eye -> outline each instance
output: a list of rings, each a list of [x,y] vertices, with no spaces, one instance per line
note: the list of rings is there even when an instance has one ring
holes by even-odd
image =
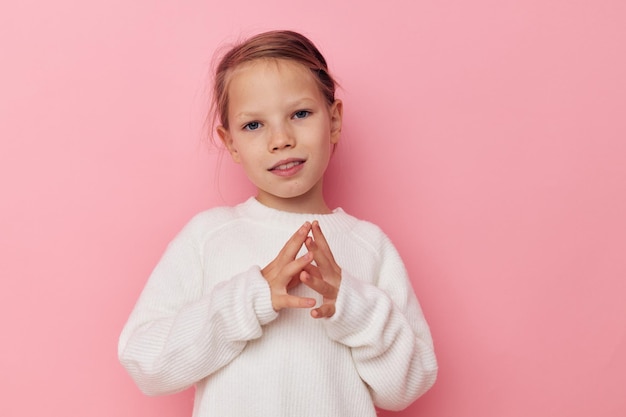
[[[296,111],[293,116],[294,119],[302,119],[308,117],[311,113],[310,111],[306,110],[298,110],[300,111]]]
[[[253,131],[258,129],[262,125],[258,122],[254,121],[254,122],[247,123],[247,124],[243,126],[243,128],[244,130]]]

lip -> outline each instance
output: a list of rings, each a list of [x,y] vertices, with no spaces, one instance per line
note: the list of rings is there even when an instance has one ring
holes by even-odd
[[[279,176],[290,176],[294,175],[298,172],[303,168],[306,161],[305,159],[297,158],[290,158],[279,161],[267,170],[272,173]]]

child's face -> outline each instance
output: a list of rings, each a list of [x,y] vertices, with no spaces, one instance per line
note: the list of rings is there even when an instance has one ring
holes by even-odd
[[[342,103],[338,100],[329,107],[309,69],[298,63],[286,60],[257,60],[238,67],[232,72],[228,92],[228,112],[229,128],[218,127],[218,133],[229,151],[234,161],[242,165],[248,177],[258,189],[257,200],[271,207],[292,211],[310,210],[315,213],[325,208],[322,192],[323,175],[328,165],[334,144],[339,140],[342,116]]]

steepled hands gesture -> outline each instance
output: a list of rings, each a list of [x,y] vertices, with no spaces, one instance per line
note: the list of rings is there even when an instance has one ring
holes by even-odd
[[[337,265],[327,241],[321,230],[318,221],[311,223],[307,222],[296,231],[286,243],[274,260],[261,270],[262,275],[267,281],[270,288],[273,308],[277,311],[287,308],[311,308],[315,306],[316,300],[312,298],[296,296],[288,293],[288,290],[302,283],[322,295],[323,301],[320,306],[311,310],[311,317],[316,318],[328,318],[333,316],[335,312],[335,304],[341,280],[341,268]],[[299,258],[295,258],[303,244],[309,251]]]

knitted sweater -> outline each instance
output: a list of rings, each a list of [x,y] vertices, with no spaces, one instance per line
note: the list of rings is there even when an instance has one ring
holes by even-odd
[[[372,417],[376,415],[374,406],[394,410],[403,409],[431,387],[436,377],[437,365],[429,330],[399,255],[386,235],[372,224],[355,218],[336,208],[332,214],[314,215],[284,212],[269,208],[252,198],[237,206],[215,208],[196,215],[171,242],[150,277],[120,337],[119,358],[141,390],[148,395],[173,393],[195,385],[194,417],[275,417],[279,416]],[[331,318],[313,319],[308,309],[284,309],[278,313],[273,310],[269,287],[260,270],[273,260],[289,238],[304,222],[318,220],[342,273],[335,314]],[[296,295],[316,298],[321,304],[321,296],[302,284],[289,291]]]

